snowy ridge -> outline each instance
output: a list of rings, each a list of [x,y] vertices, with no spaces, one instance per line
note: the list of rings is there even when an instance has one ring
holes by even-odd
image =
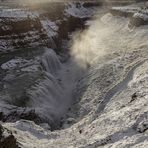
[[[33,19],[39,17],[39,14],[36,12],[32,12],[26,9],[22,10],[24,9],[12,9],[8,8],[10,9],[0,9],[0,18],[14,18],[18,20],[21,19],[22,20],[23,19],[27,19],[28,18]]]
[[[71,3],[67,4],[67,9],[65,10],[66,14],[67,16],[67,14],[72,16],[75,17],[82,18],[86,18],[90,17],[94,14],[95,10],[95,8],[86,8],[82,5],[85,3],[81,2],[79,3],[75,3],[77,4]]]
[[[52,37],[57,35],[58,28],[59,27],[55,24],[56,23],[51,21],[47,19],[45,20],[41,20],[41,23],[44,29],[46,30],[48,37]]]

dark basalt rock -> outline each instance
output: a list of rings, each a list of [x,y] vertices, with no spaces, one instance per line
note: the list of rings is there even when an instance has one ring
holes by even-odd
[[[60,129],[60,121],[55,122],[53,122],[57,120],[55,119],[56,120],[51,120],[43,118],[33,109],[28,110],[24,108],[24,112],[23,110],[17,110],[13,111],[9,114],[7,115],[3,115],[3,112],[2,114],[2,118],[1,116],[0,121],[5,122],[15,122],[22,119],[32,121],[37,124],[48,123],[50,126],[52,131],[56,129]]]
[[[0,148],[19,148],[16,138],[14,137],[10,131],[2,127],[4,126],[0,125]],[[3,135],[4,132],[8,134]],[[5,136],[6,135],[8,136]]]
[[[143,133],[148,130],[148,121],[142,121],[137,127],[137,131],[141,133]]]
[[[131,97],[130,103],[131,102],[132,102],[137,99],[137,93],[134,93]]]
[[[0,140],[2,138],[3,130],[3,128],[0,124]]]
[[[100,2],[86,2],[82,5],[85,7],[89,7],[98,6],[102,6],[103,5],[103,1],[98,1]]]
[[[19,111],[21,112],[17,111],[14,111],[7,115],[8,116],[3,116],[2,121],[5,122],[14,122],[21,119],[30,120],[34,121],[36,123],[41,123],[42,121],[40,117],[39,117],[35,111],[36,110],[30,110],[26,111],[24,108],[24,111]]]

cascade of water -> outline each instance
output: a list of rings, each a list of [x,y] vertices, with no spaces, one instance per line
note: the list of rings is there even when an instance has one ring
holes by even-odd
[[[28,91],[29,97],[30,95],[30,100],[29,104],[34,108],[35,108],[36,112],[41,115],[42,118],[44,118],[49,121],[53,121],[54,119],[58,119],[59,115],[63,113],[62,112],[64,104],[64,96],[65,96],[63,88],[59,81],[57,77],[57,73],[59,69],[60,71],[61,65],[61,64],[55,52],[51,49],[48,49],[43,56],[41,60],[42,65],[45,71],[45,73],[44,80],[42,81],[38,84],[32,87],[31,90]]]
[[[59,70],[61,66],[61,64],[55,52],[51,49],[46,52],[45,53],[43,56],[42,61],[42,65],[45,71],[47,71],[49,73],[54,74],[52,75],[56,74],[57,70]]]

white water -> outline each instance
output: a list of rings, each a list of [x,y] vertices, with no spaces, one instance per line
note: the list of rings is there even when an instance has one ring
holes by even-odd
[[[66,63],[65,64],[61,64],[58,57],[55,52],[51,49],[48,49],[45,53],[42,58],[42,67],[44,68],[45,72],[45,76],[44,80],[41,80],[41,82],[31,88],[28,92],[30,99],[31,97],[29,104],[32,108],[35,108],[37,114],[39,114],[41,118],[48,122],[52,122],[57,121],[61,118],[70,106],[74,100],[73,99],[74,92],[76,84],[78,79],[81,75],[82,73],[82,69],[77,66],[71,59]]]
[[[51,49],[47,51],[44,55],[42,59],[42,65],[46,72],[47,70],[47,72],[52,74],[56,74],[56,72],[61,68],[61,64],[55,52]]]

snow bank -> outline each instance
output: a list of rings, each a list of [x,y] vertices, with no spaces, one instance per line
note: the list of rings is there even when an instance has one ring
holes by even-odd
[[[28,18],[33,19],[39,17],[38,13],[30,11],[26,9],[12,9],[8,8],[10,9],[0,9],[0,18],[11,18],[20,19],[24,19]]]
[[[82,5],[85,3],[81,2],[83,3],[78,3],[74,4],[76,3],[71,3],[67,4],[66,8],[65,13],[74,17],[81,18],[88,18],[92,16],[94,14],[95,10],[94,8],[86,8]]]

